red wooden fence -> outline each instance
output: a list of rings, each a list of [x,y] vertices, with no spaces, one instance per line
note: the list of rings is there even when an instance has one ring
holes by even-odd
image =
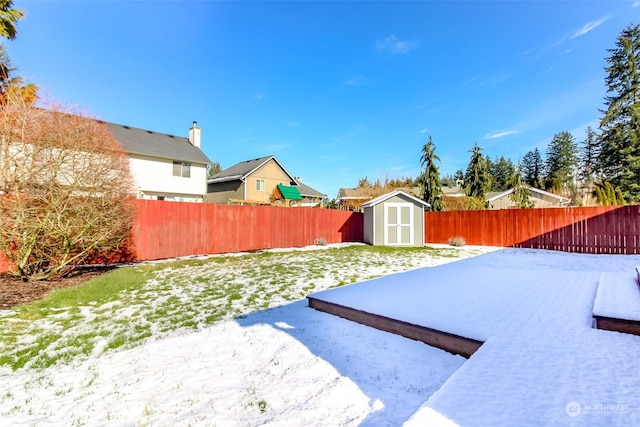
[[[363,242],[363,218],[361,213],[334,210],[307,208],[284,208],[265,206],[236,206],[143,200],[135,200],[137,213],[131,236],[130,243],[123,260],[140,261],[204,254],[215,254],[275,248],[300,247],[313,244],[316,239],[323,238],[328,243]],[[0,253],[0,271],[9,271],[10,265]]]
[[[228,253],[272,248],[299,247],[313,244],[315,239],[324,238],[328,243],[363,242],[363,217],[361,213],[324,209],[233,206],[142,200],[135,200],[137,214],[131,237],[128,259],[140,261],[203,254]],[[576,252],[625,254],[640,254],[640,206],[602,207],[430,212],[425,212],[425,243],[447,243],[450,237],[462,236],[469,245],[536,248]],[[9,265],[0,254],[0,271],[8,271]]]
[[[425,212],[425,243],[447,243],[450,237],[460,236],[464,238],[467,244],[509,247],[537,248],[573,252],[619,254],[640,254],[640,206],[600,207],[490,210],[473,211]]]
[[[136,260],[150,260],[198,254],[211,254],[235,252],[274,248],[299,247],[314,244],[315,239],[324,238],[327,243],[352,242],[361,242],[363,238],[362,214],[344,211],[309,208],[285,208],[265,206],[238,206],[137,200],[138,213],[132,235],[133,244],[132,249]]]

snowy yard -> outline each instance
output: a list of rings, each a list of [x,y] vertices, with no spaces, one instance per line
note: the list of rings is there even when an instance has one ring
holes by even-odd
[[[594,303],[601,277],[605,277],[609,288],[618,288],[598,298],[598,310],[606,311],[607,307],[627,319],[636,319],[640,310],[640,290],[635,282],[635,266],[640,263],[639,256],[580,255],[538,250],[506,249],[493,253],[430,269],[414,270],[315,294],[314,298],[486,342],[412,417],[405,425],[416,426],[444,423],[467,426],[524,425],[640,425],[640,407],[639,403],[640,377],[637,366],[640,355],[640,336],[592,329]]]
[[[285,425],[349,426],[424,425],[614,425],[640,425],[638,358],[640,354],[640,337],[591,329],[591,314],[601,272],[622,273],[640,264],[640,257],[576,255],[542,251],[469,247],[443,248],[434,251],[356,252],[343,248],[222,257],[159,268],[141,290],[121,295],[118,302],[82,307],[79,312],[62,310],[44,318],[20,323],[25,333],[14,343],[0,343],[0,354],[22,355],[38,336],[50,334],[52,342],[44,353],[22,368],[0,367],[0,420],[2,425],[224,426]],[[439,329],[487,342],[468,360],[408,339],[385,333],[308,308],[303,296],[357,281],[364,282],[331,290],[324,294],[355,305],[363,305]],[[87,334],[97,318],[101,333],[94,335],[89,350],[40,369],[67,343]],[[5,332],[18,322],[16,312],[0,313],[0,325]],[[109,351],[110,343],[132,336],[132,343]],[[409,272],[365,280],[402,270]]]

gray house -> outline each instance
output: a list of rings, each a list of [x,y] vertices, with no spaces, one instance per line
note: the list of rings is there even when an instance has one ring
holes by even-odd
[[[364,215],[363,222],[365,243],[373,245],[396,246],[424,246],[424,209],[430,205],[416,197],[401,190],[397,190],[382,195],[362,204]]]

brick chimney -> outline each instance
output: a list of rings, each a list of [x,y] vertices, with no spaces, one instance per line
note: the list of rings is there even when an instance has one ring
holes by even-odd
[[[197,126],[197,122],[195,121],[194,121],[192,126],[189,130],[189,142],[194,146],[201,149],[201,129]]]

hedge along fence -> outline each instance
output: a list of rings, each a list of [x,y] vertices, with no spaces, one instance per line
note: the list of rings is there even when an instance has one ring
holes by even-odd
[[[447,243],[450,238],[457,236],[463,237],[467,244],[476,245],[546,249],[572,252],[614,254],[640,254],[640,205],[627,206],[585,207],[561,208],[489,210],[473,211],[425,212],[425,242],[434,243]]]
[[[119,254],[114,254],[112,261],[144,261],[194,255],[227,253],[276,248],[311,246],[318,238],[327,243],[363,242],[363,219],[361,213],[313,208],[285,208],[266,206],[237,206],[145,200],[135,200],[136,216],[128,247]],[[4,256],[0,256],[0,271],[7,271],[12,267]]]

